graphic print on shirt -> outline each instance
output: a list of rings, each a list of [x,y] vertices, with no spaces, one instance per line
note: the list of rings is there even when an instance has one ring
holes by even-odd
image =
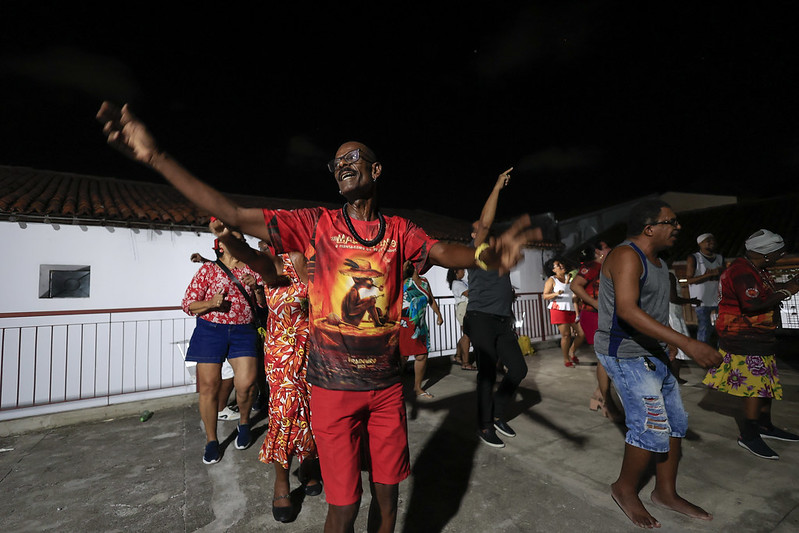
[[[387,216],[385,238],[373,246],[365,246],[353,238],[339,211],[317,208],[291,211],[265,211],[267,226],[278,232],[283,249],[302,251],[308,261],[311,332],[308,347],[308,382],[331,390],[379,390],[399,382],[399,325],[402,301],[401,265],[407,258],[421,271],[426,270],[428,249],[436,242],[420,228],[402,217]],[[359,235],[367,240],[377,234],[378,221],[368,222],[353,219],[352,223]]]
[[[396,241],[391,240],[366,250],[359,244],[348,243],[345,236],[337,235],[324,244],[332,244],[323,255],[318,248],[314,256],[337,257],[337,262],[324,269],[315,268],[312,300],[315,306],[312,319],[315,327],[314,349],[324,360],[324,373],[328,376],[336,375],[337,386],[346,386],[349,372],[382,375],[392,366],[389,355],[395,353],[398,342],[399,304],[397,280],[386,278],[386,272],[392,269],[391,264],[398,259]],[[325,245],[318,239],[315,244],[321,248]],[[323,377],[315,372],[314,378]],[[358,378],[353,374],[352,378],[357,382]]]

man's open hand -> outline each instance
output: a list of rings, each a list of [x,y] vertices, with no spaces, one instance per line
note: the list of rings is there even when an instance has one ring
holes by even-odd
[[[109,144],[132,159],[151,166],[153,158],[158,152],[156,142],[143,123],[137,119],[125,104],[121,109],[108,101],[104,101],[96,116],[97,120],[103,124],[103,132],[106,136]]]

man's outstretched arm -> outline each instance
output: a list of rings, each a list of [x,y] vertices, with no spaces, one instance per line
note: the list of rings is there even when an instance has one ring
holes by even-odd
[[[97,120],[104,124],[103,130],[109,144],[130,158],[147,166],[159,173],[193,203],[221,220],[229,226],[239,228],[246,233],[264,239],[269,239],[261,210],[256,208],[244,208],[236,204],[214,188],[200,180],[158,147],[156,142],[143,123],[124,105],[121,109],[106,101],[102,105],[97,114]]]
[[[209,228],[215,237],[224,244],[227,251],[234,258],[247,264],[253,270],[260,275],[266,285],[272,285],[277,281],[278,277],[277,267],[275,263],[276,259],[271,253],[255,250],[246,243],[236,238],[227,226],[220,220],[212,219],[209,224]]]
[[[542,231],[539,227],[532,227],[529,215],[524,215],[514,221],[510,228],[498,237],[489,240],[485,249],[481,250],[480,259],[490,270],[498,270],[500,274],[504,274],[517,264],[522,257],[522,249],[533,242],[543,240]],[[478,266],[475,260],[475,248],[459,244],[438,242],[430,249],[429,257],[432,264],[449,268],[473,268]]]

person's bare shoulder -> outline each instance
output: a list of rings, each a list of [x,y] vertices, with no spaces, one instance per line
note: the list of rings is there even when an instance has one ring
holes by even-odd
[[[607,276],[611,272],[626,269],[636,265],[640,266],[641,262],[637,252],[629,246],[619,246],[612,250],[602,264],[602,273]]]

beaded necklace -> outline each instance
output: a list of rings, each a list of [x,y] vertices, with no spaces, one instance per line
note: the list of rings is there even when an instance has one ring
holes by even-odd
[[[346,224],[353,237],[361,244],[367,247],[373,247],[381,241],[385,234],[386,227],[385,220],[382,214],[378,210],[377,214],[379,221],[379,227],[377,235],[372,240],[365,240],[358,234],[353,225],[347,210],[347,203],[342,208],[342,213]]]

